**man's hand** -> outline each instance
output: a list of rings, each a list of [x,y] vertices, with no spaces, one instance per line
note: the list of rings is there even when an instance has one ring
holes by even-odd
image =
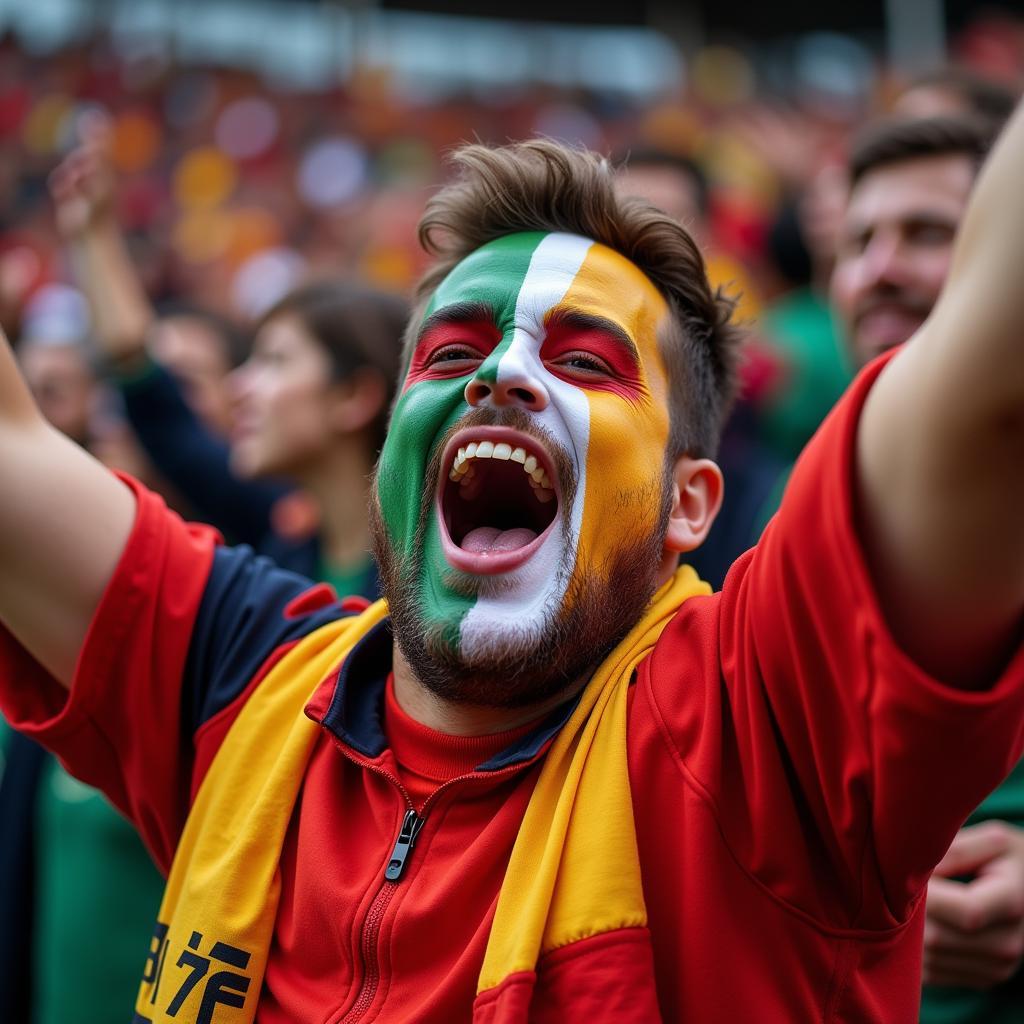
[[[72,240],[112,220],[115,187],[109,152],[111,140],[109,124],[103,115],[94,115],[81,128],[82,141],[49,176],[49,186],[54,205],[58,229],[64,238]]]
[[[923,980],[926,984],[987,989],[1012,977],[1024,961],[1024,831],[999,820],[962,828],[929,882],[926,907]],[[967,882],[953,881],[953,877],[970,876]]]

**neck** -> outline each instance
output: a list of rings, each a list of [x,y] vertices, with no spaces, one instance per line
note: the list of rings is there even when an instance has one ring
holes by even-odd
[[[587,679],[583,678],[564,691],[543,702],[519,708],[510,709],[451,703],[440,698],[426,688],[416,676],[395,642],[393,654],[394,688],[395,697],[403,711],[417,722],[437,731],[456,736],[478,736],[511,730],[540,718],[564,702],[585,685]]]
[[[368,513],[372,459],[362,439],[352,439],[335,446],[329,454],[318,461],[315,469],[304,475],[300,482],[315,497],[321,513],[321,537],[323,557],[334,566],[350,566],[365,558],[371,547]]]

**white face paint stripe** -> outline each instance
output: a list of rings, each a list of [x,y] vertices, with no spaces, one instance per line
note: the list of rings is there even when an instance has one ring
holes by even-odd
[[[550,399],[546,408],[532,415],[573,457],[577,485],[571,509],[561,509],[560,516],[568,516],[568,530],[556,527],[528,563],[517,573],[514,600],[506,581],[482,580],[476,602],[461,621],[461,647],[470,657],[488,644],[507,642],[510,634],[518,632],[540,633],[548,616],[561,606],[576,558],[583,514],[590,424],[589,400],[582,390],[550,374],[540,357],[546,314],[563,300],[580,270],[594,241],[578,236],[558,232],[545,237],[536,247],[517,299],[513,340],[498,364],[497,379],[504,384],[520,375],[542,383]]]

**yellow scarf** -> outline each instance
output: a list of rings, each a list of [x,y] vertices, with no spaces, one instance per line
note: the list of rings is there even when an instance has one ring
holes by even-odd
[[[328,624],[302,640],[282,658],[248,700],[222,744],[200,788],[188,818],[171,869],[136,1006],[136,1021],[209,1024],[239,1024],[254,1021],[281,891],[279,859],[291,816],[320,728],[303,713],[314,690],[367,632],[388,614],[381,600],[360,616]],[[654,596],[643,617],[598,669],[572,715],[548,751],[517,837],[502,886],[477,988],[483,994],[514,972],[534,970],[541,954],[595,934],[646,924],[626,759],[626,695],[634,669],[650,651],[668,621],[687,597],[711,592],[687,566]]]

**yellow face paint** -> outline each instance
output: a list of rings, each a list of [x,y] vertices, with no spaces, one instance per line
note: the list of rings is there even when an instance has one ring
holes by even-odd
[[[650,534],[656,527],[662,500],[663,472],[669,436],[668,377],[658,340],[669,315],[668,304],[647,277],[630,261],[604,245],[594,244],[558,308],[607,319],[617,325],[634,344],[639,363],[635,393],[630,399],[615,391],[587,389],[590,415],[583,512],[574,574],[597,572],[607,576],[613,557],[633,537]]]

